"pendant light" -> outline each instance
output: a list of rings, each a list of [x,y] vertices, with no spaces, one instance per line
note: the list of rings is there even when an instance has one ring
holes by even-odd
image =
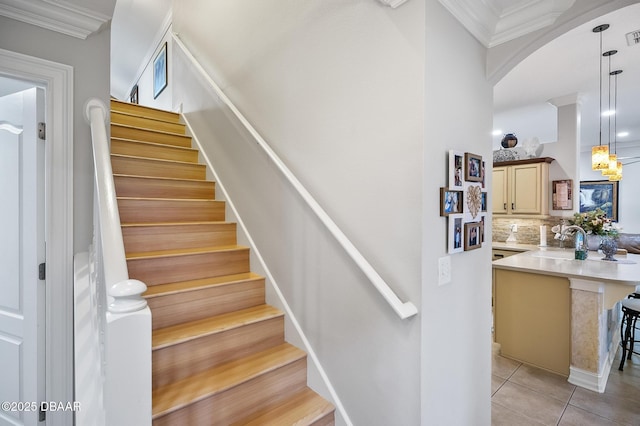
[[[611,86],[611,76],[614,75],[611,71],[611,56],[616,54],[618,50],[611,50],[603,53],[603,56],[608,58],[608,110],[607,114],[608,120],[608,163],[607,168],[602,170],[602,176],[615,176],[617,173],[617,155],[611,149],[611,116],[617,113],[616,112],[615,105],[613,111],[611,108],[611,97],[612,93]]]
[[[617,70],[610,72],[610,76],[613,75],[614,77],[614,91],[615,95],[614,102],[614,109],[615,113],[614,118],[614,152],[616,156],[615,173],[609,176],[609,181],[620,181],[622,178],[622,162],[617,160],[617,117],[618,113],[617,108],[617,100],[618,92],[617,88],[618,86],[617,82],[619,73],[620,75],[623,71],[621,70]]]
[[[600,34],[600,49],[599,53],[600,67],[599,76],[600,74],[599,84],[600,88],[599,123],[599,146],[592,146],[592,170],[603,170],[608,168],[609,162],[609,153],[608,146],[603,146],[602,143],[602,32],[609,28],[609,24],[603,24],[595,27],[592,31]]]

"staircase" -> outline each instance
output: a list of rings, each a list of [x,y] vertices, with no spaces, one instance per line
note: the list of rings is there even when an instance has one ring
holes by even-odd
[[[265,278],[250,271],[249,248],[237,245],[235,223],[225,222],[225,202],[215,201],[215,183],[206,180],[206,166],[198,163],[198,150],[191,148],[191,140],[177,114],[111,100],[111,157],[129,274],[147,284],[148,290],[144,295],[152,312],[153,324],[152,347],[153,425],[334,425],[334,407],[306,386],[306,353],[284,341],[284,313],[265,303]]]

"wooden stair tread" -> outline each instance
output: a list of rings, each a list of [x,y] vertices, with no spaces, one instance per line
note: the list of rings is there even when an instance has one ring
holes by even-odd
[[[156,158],[145,157],[117,154],[111,153],[111,158],[120,158],[124,159],[137,160],[147,162],[155,162],[163,164],[178,164],[196,167],[201,168],[206,168],[206,165],[202,164],[182,161],[171,160]]]
[[[149,157],[133,155],[126,155],[111,153],[111,162],[112,172],[116,174],[123,174],[139,176],[169,177],[206,180],[206,165],[202,164],[186,159],[166,159],[158,157]]]
[[[156,128],[167,131],[178,132],[182,134],[185,134],[186,125],[183,123],[151,116],[146,116],[130,112],[118,111],[111,111],[111,123],[129,125],[147,129],[156,129]]]
[[[249,380],[306,357],[303,351],[287,343],[277,346],[240,359],[229,362],[154,390],[152,394],[152,407],[153,419],[187,406],[192,403],[224,391]]]
[[[153,368],[152,415],[155,424],[183,424],[196,421],[207,425],[211,422],[260,425],[302,424],[333,425],[334,407],[306,386],[306,353],[284,341],[284,312],[265,303],[265,278],[250,271],[249,248],[236,244],[237,223],[225,221],[225,201],[215,200],[215,183],[206,179],[206,165],[200,163],[199,149],[192,148],[192,140],[179,114],[111,99],[112,114],[111,131],[112,152],[111,160],[116,186],[128,267],[132,275],[148,283],[147,291],[143,294],[153,312],[152,348]]]
[[[168,222],[132,223],[122,224],[121,227],[144,227],[179,226],[188,226],[192,225],[196,226],[201,225],[225,225],[232,224],[235,222],[221,221],[194,221],[192,222]]]
[[[111,109],[120,113],[124,113],[128,111],[135,111],[135,113],[129,112],[133,115],[145,117],[157,117],[159,115],[172,118],[170,120],[166,119],[162,121],[168,121],[179,122],[180,118],[180,114],[175,112],[160,109],[122,101],[115,99],[111,99],[110,102]]]
[[[129,139],[120,137],[111,137],[111,141],[117,141],[131,143],[140,144],[162,148],[166,148],[185,151],[190,152],[198,152],[200,151],[196,148],[180,146],[168,145],[165,144],[152,142],[133,139]]]
[[[154,117],[150,117],[131,112],[116,110],[116,113],[121,115],[128,116],[136,118],[144,118],[148,120],[159,121],[157,122],[162,122],[175,123],[172,121],[166,120],[159,118]],[[179,113],[174,113],[170,111],[155,109],[151,107],[147,107],[137,104],[138,108],[143,108],[175,114],[179,118]]]
[[[293,425],[309,425],[318,420],[334,412],[334,408],[332,404],[306,386],[305,388],[290,397],[274,407],[270,407],[253,414],[248,418],[232,424],[232,426],[270,426]]]
[[[191,136],[185,135],[184,132],[180,133],[176,133],[172,131],[167,131],[159,129],[151,129],[140,127],[117,124],[112,122],[110,127],[111,137],[130,139],[141,141],[146,141],[170,145],[175,145],[187,147],[192,147],[192,140]]]
[[[144,252],[134,253],[126,253],[126,260],[134,260],[149,259],[167,257],[183,256],[195,254],[221,252],[243,250],[247,250],[249,247],[238,245],[228,245],[224,246],[219,246],[201,247],[178,249],[164,250]]]
[[[117,199],[120,215],[121,224],[128,223],[180,222],[205,221],[221,221],[225,220],[225,202],[209,198],[170,198],[142,197],[138,196],[134,197],[130,197],[118,196]]]
[[[152,180],[159,180],[169,182],[199,182],[199,183],[203,182],[207,182],[213,184],[216,182],[207,180],[199,179],[180,178],[172,177],[156,176],[134,175],[125,174],[117,173],[113,173],[114,178],[119,177],[145,180],[143,179]]]
[[[145,298],[149,298],[188,291],[198,289],[222,285],[229,285],[240,282],[260,279],[264,278],[262,276],[251,272],[237,274],[192,280],[173,283],[161,284],[153,286],[149,286],[143,295]]]
[[[126,200],[149,201],[160,201],[183,202],[187,202],[210,203],[224,203],[218,200],[212,199],[183,199],[169,198],[135,197],[120,197],[116,196],[117,200]]]
[[[111,123],[111,128],[116,127],[124,129],[130,129],[141,130],[150,132],[169,136],[173,136],[181,138],[186,138],[191,139],[191,136],[183,134],[172,132],[160,130],[145,128],[141,127],[122,124],[116,123]]]
[[[283,312],[269,305],[265,304],[253,307],[207,318],[160,329],[153,331],[152,340],[152,349],[157,350],[168,346],[177,344],[191,340],[203,336],[210,335],[246,325],[251,324],[284,315]]]

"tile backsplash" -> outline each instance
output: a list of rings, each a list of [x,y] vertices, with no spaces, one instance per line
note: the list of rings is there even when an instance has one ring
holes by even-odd
[[[505,242],[510,233],[510,226],[515,223],[518,227],[517,232],[514,234],[518,243],[525,244],[531,244],[538,245],[540,242],[540,225],[547,225],[547,246],[559,246],[559,240],[554,239],[554,233],[550,230],[554,226],[560,224],[563,217],[552,216],[545,219],[541,219],[533,218],[527,219],[508,217],[503,217],[494,215],[492,222],[492,241],[497,242]]]

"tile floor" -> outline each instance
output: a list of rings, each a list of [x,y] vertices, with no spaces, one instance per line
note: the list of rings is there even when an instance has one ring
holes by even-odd
[[[630,362],[628,359],[622,372],[617,369],[620,359],[620,350],[611,371],[605,392],[601,394],[571,385],[565,378],[494,354],[492,369],[492,425],[499,426],[557,425],[566,426],[577,426],[640,425],[640,356],[634,354]]]

